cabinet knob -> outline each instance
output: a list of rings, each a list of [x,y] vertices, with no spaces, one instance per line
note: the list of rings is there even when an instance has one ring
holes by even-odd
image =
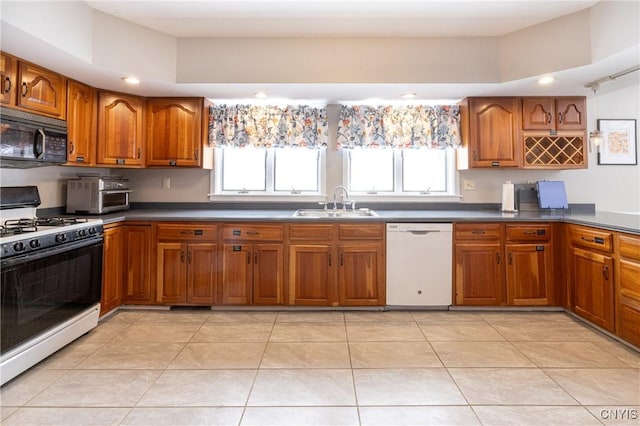
[[[607,265],[604,265],[602,269],[603,276],[605,280],[605,281],[609,281],[609,269]]]
[[[500,264],[501,260],[501,258],[500,253],[496,253],[496,260],[497,264]]]
[[[26,82],[23,82],[22,85],[22,97],[26,97],[26,96],[28,92],[28,86]]]
[[[558,115],[558,122],[561,123],[562,123],[563,119],[563,115],[562,112],[559,112]]]
[[[73,154],[74,150],[74,146],[73,141],[69,141],[69,154]]]
[[[552,115],[549,111],[548,116],[548,120],[547,124],[550,124],[552,121]]]
[[[7,76],[5,77],[4,92],[4,93],[8,93],[10,92],[12,87],[12,83],[11,79]]]
[[[140,159],[141,157],[141,148],[138,148],[137,151],[137,159]]]

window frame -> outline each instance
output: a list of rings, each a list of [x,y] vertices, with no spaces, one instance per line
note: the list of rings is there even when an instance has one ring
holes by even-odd
[[[266,164],[265,171],[265,191],[247,190],[243,191],[235,190],[223,190],[223,183],[224,161],[224,147],[218,147],[213,150],[214,162],[213,170],[210,171],[210,194],[208,194],[210,199],[221,197],[260,198],[267,198],[272,199],[296,197],[299,198],[310,198],[314,200],[319,200],[324,198],[326,191],[326,148],[317,149],[318,153],[317,164],[317,171],[318,191],[305,191],[301,190],[289,191],[275,191],[275,184],[276,149],[288,149],[275,147],[267,148],[261,148],[266,150],[265,160]],[[306,148],[290,148],[293,149],[308,149]]]

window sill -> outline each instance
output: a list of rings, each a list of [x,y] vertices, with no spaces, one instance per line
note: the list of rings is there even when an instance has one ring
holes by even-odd
[[[210,202],[266,202],[264,203],[273,202],[325,202],[332,203],[332,195],[314,194],[280,194],[276,195],[272,194],[208,194]],[[405,202],[409,203],[422,202],[436,203],[441,202],[458,202],[462,199],[462,195],[393,195],[389,194],[381,195],[359,194],[350,194],[350,199],[356,202],[356,206],[361,203],[380,203],[388,202],[401,203]]]

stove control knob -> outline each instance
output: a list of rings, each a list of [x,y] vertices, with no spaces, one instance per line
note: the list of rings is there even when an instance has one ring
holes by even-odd
[[[81,237],[86,237],[87,235],[87,230],[85,229],[81,229],[78,231],[78,235]]]
[[[24,250],[25,248],[24,243],[20,242],[16,242],[13,247],[16,252],[19,252]]]
[[[58,243],[62,243],[66,241],[67,239],[66,235],[64,234],[57,234],[55,237],[55,241]]]
[[[29,241],[29,246],[34,249],[40,247],[40,241],[36,239]]]
[[[91,234],[92,235],[97,233],[97,229],[95,227],[91,227],[90,229],[89,227],[89,234]]]

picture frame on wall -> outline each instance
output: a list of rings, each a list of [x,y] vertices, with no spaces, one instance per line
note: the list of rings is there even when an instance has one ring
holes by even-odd
[[[600,131],[603,139],[598,151],[598,165],[637,165],[637,144],[636,119],[597,119],[597,127]]]

